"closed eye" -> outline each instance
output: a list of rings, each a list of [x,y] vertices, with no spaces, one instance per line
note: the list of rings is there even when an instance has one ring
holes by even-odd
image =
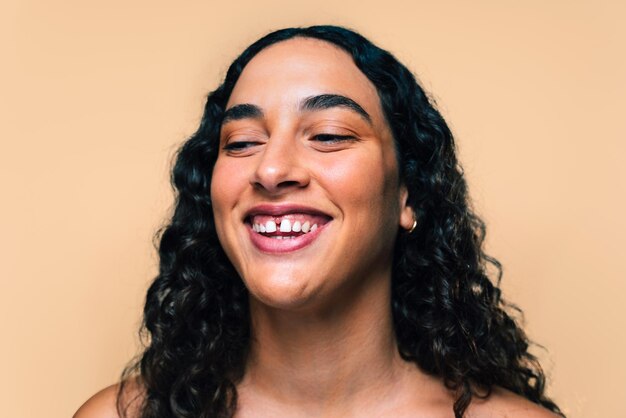
[[[352,141],[357,139],[354,136],[350,135],[345,135],[325,134],[320,134],[313,136],[313,140],[322,142],[327,143],[337,143],[345,141]]]
[[[234,152],[241,151],[259,144],[259,142],[253,141],[235,141],[228,143],[223,146],[223,150],[228,151]]]

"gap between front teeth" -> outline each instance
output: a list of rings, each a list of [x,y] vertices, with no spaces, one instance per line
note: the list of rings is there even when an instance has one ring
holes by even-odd
[[[286,219],[283,219],[280,224],[280,226],[277,226],[276,222],[272,220],[267,221],[265,224],[254,223],[252,227],[255,232],[266,233],[273,233],[278,230],[283,233],[292,232],[299,232],[306,233],[315,231],[319,226],[316,224],[311,225],[309,221],[302,223],[300,221],[296,221],[292,224],[290,220]]]

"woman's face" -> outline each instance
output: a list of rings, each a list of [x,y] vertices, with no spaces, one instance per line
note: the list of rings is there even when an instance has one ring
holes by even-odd
[[[375,87],[355,65],[349,55],[334,45],[319,40],[296,38],[267,47],[253,58],[243,71],[229,99],[220,137],[220,151],[213,171],[211,194],[217,233],[224,250],[248,288],[254,300],[276,308],[300,310],[337,302],[355,295],[375,282],[390,279],[393,248],[399,227],[409,228],[413,222],[411,209],[406,206],[407,191],[400,183],[391,132],[385,121]]]

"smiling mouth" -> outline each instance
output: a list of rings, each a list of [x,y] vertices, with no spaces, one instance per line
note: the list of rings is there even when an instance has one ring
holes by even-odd
[[[332,217],[325,214],[308,208],[296,207],[287,207],[262,206],[250,212],[243,221],[248,227],[252,243],[260,250],[267,253],[282,253],[291,252],[306,247],[316,240],[319,235],[332,220]]]
[[[291,213],[280,216],[256,214],[249,217],[248,222],[254,232],[263,236],[276,239],[292,239],[313,233],[319,228],[324,226],[331,220],[330,217],[323,215],[316,215],[300,213]]]

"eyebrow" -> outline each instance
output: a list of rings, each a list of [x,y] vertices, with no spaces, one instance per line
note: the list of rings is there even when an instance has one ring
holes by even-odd
[[[300,109],[304,111],[310,111],[323,110],[338,107],[343,107],[351,110],[357,113],[371,124],[371,116],[355,101],[345,96],[336,94],[322,94],[305,98],[300,105]],[[252,118],[253,119],[258,119],[264,116],[263,110],[258,106],[253,104],[246,103],[233,106],[225,111],[222,120],[222,125],[232,121]]]
[[[321,95],[311,96],[305,99],[300,106],[302,110],[311,111],[329,109],[335,107],[344,107],[356,112],[371,124],[371,116],[356,102],[348,97],[336,94],[323,94]]]
[[[222,120],[222,124],[226,124],[227,122],[251,118],[256,119],[263,117],[263,112],[261,108],[255,105],[251,104],[240,104],[232,107],[225,111]]]

